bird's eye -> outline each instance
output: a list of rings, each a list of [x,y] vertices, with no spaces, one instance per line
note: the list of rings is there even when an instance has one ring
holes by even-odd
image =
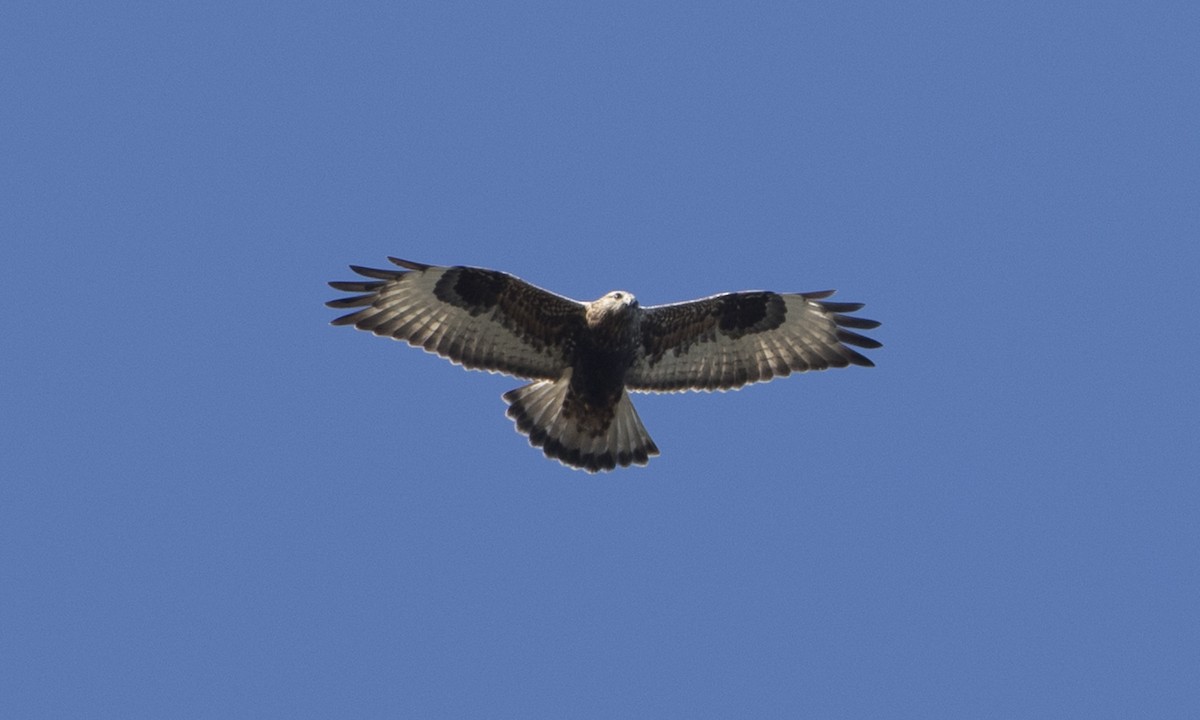
[[[623,297],[623,293],[619,292],[616,292],[612,294],[615,299],[622,299]]]

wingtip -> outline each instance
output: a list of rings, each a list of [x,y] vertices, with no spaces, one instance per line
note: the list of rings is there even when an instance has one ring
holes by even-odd
[[[424,264],[411,261],[405,260],[391,256],[387,256],[389,261],[396,265],[410,270],[423,271],[433,267],[432,265]]]
[[[800,296],[808,300],[818,300],[829,297],[835,294],[836,290],[832,290],[815,291],[800,293]]]
[[[868,330],[876,328],[880,326],[882,322],[866,318],[850,315],[836,313],[831,316],[837,325],[843,327]]]
[[[355,323],[359,312],[353,312],[338,317],[330,321],[330,325],[339,326],[351,325]]]
[[[854,353],[854,357],[850,358],[852,363],[861,367],[866,367],[871,368],[876,367],[875,363],[870,359],[859,353]]]
[[[868,349],[877,349],[882,347],[882,343],[872,338],[840,328],[836,332],[836,336],[838,340],[845,344]]]

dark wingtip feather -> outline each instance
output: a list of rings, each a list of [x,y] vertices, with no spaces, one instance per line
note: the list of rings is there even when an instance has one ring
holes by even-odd
[[[336,326],[353,325],[355,322],[359,312],[354,312],[338,317],[331,321],[330,324]]]
[[[852,364],[864,367],[875,367],[875,364],[867,357],[849,348],[843,348],[843,351],[847,360]]]
[[[816,291],[800,293],[800,296],[808,300],[818,300],[834,295],[837,290],[825,290],[823,291]]]
[[[394,280],[402,276],[403,272],[364,267],[365,266],[349,265],[350,269],[356,273],[364,276],[386,281],[390,280]]]
[[[387,284],[381,281],[368,282],[346,281],[331,281],[327,284],[333,288],[338,290],[350,292],[372,292]]]
[[[827,312],[834,313],[845,313],[854,312],[865,307],[864,303],[827,302],[826,302],[821,302],[817,304]]]
[[[411,270],[424,271],[434,266],[426,264],[418,263],[397,258],[396,257],[388,256],[388,260],[394,264]]]
[[[874,329],[882,324],[878,321],[849,315],[837,314],[833,314],[833,318],[836,324],[843,327],[847,327],[859,329]]]
[[[375,295],[362,295],[335,299],[326,302],[325,305],[331,308],[339,308],[362,307],[370,305],[373,303],[376,297]]]
[[[882,343],[871,338],[846,330],[839,328],[836,334],[838,340],[845,344],[856,346],[869,349],[876,349],[882,347]]]

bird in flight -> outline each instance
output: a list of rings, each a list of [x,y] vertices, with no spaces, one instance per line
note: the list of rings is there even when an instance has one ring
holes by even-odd
[[[544,290],[506,273],[483,268],[434,266],[388,257],[401,270],[349,266],[368,281],[330,281],[331,288],[355,294],[327,302],[328,307],[354,310],[331,321],[409,343],[467,368],[507,374],[533,381],[504,395],[508,415],[533,446],[567,466],[594,473],[646,462],[660,452],[635,411],[628,392],[723,391],[800,372],[853,365],[871,367],[874,363],[852,347],[875,349],[882,344],[853,330],[875,329],[880,323],[853,315],[863,304],[826,301],[835,291],[790,294],[760,291],[726,293],[687,302],[641,307],[633,294],[617,290],[591,302],[581,302]]]

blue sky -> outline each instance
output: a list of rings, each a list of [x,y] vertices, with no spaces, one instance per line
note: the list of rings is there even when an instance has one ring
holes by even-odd
[[[0,715],[13,718],[460,717],[1184,718],[1200,714],[1200,391],[1194,290],[1200,271],[1200,13],[1194,3],[649,4],[643,3],[126,3],[119,6],[11,2],[0,13],[0,233],[5,239],[0,488]],[[650,305],[738,289],[837,290],[881,322],[876,366],[804,375],[721,395],[636,396],[638,410],[663,453],[647,467],[591,477],[546,460],[514,432],[499,396],[519,381],[460,369],[398,343],[331,326],[326,281],[351,278],[346,264],[379,265],[388,254],[430,263],[493,266],[580,300],[625,288]]]

